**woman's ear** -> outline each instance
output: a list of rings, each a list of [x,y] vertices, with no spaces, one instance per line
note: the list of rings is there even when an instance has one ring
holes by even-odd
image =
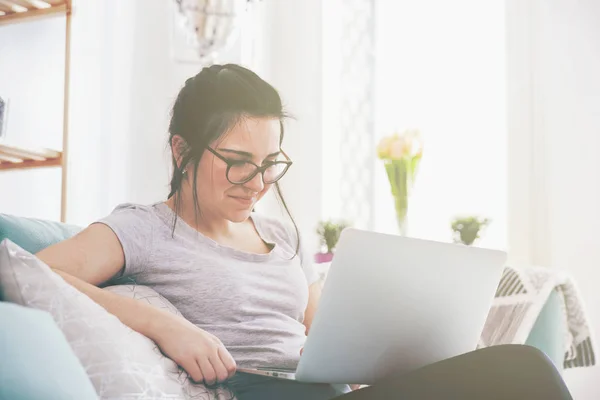
[[[177,167],[180,168],[182,159],[184,155],[187,145],[186,141],[182,137],[178,135],[174,135],[171,140],[171,147],[173,156],[176,161]]]

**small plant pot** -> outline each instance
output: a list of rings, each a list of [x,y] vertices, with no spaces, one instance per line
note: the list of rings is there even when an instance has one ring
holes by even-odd
[[[333,253],[318,253],[316,254],[315,255],[315,263],[327,263],[332,261],[333,257]]]

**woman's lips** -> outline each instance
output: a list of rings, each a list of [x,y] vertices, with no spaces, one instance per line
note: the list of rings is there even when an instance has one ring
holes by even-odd
[[[255,199],[254,197],[247,197],[229,196],[233,199],[240,204],[246,206],[250,206],[254,203]]]

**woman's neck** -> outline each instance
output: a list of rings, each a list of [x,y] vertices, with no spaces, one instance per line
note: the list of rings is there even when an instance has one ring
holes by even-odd
[[[218,217],[210,212],[210,210],[205,210],[201,213],[195,210],[193,199],[190,201],[184,201],[182,198],[177,205],[176,197],[179,195],[176,194],[165,202],[180,218],[190,226],[205,235],[214,239],[221,237],[228,237],[232,235],[235,223],[220,217]]]

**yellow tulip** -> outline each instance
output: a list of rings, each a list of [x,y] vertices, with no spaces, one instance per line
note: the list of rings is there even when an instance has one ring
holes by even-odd
[[[382,138],[377,146],[377,154],[380,159],[394,160],[398,160],[406,158],[411,158],[422,154],[423,150],[423,143],[421,137],[420,131],[416,129],[407,129],[401,133],[395,132],[391,135]]]
[[[377,147],[378,158],[385,159],[390,157],[390,147],[392,143],[393,139],[392,137],[386,137],[382,138]]]
[[[393,160],[400,160],[406,156],[409,144],[404,138],[398,137],[392,142],[390,146],[389,157]]]
[[[406,139],[410,142],[410,147],[407,153],[412,157],[422,154],[423,150],[423,143],[420,132],[415,129],[406,131],[405,135]]]

